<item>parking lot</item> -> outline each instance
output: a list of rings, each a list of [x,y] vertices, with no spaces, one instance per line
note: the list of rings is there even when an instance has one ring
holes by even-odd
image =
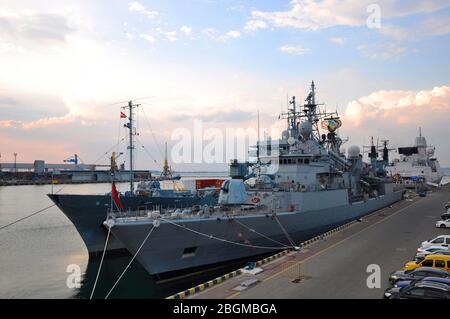
[[[413,202],[403,203],[387,216],[378,221],[369,219],[365,222],[369,224],[361,230],[349,229],[341,241],[331,240],[326,243],[322,243],[320,249],[310,256],[285,269],[282,269],[253,287],[230,296],[236,298],[382,298],[384,290],[389,287],[388,278],[390,272],[401,269],[406,262],[413,259],[419,245],[422,241],[433,238],[441,234],[450,234],[450,229],[439,229],[435,227],[435,223],[444,211],[443,205],[450,200],[450,193],[446,191],[432,192],[426,198],[416,198]],[[368,288],[366,281],[369,274],[366,269],[370,265],[376,265],[380,267],[381,273],[381,288]]]

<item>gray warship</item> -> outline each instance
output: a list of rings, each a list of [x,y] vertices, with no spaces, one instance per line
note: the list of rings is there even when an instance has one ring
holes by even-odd
[[[282,134],[281,139],[257,141],[257,160],[251,164],[232,161],[230,169],[232,179],[224,181],[221,189],[218,206],[213,207],[205,205],[199,209],[188,208],[176,210],[165,209],[146,212],[140,216],[123,213],[110,215],[104,223],[151,275],[160,278],[175,276],[182,272],[193,272],[205,267],[209,268],[235,261],[250,261],[257,257],[288,248],[299,249],[299,243],[403,199],[404,187],[394,182],[385,172],[364,161],[359,146],[350,146],[346,155],[340,150],[343,141],[336,132],[342,123],[336,112],[328,113],[320,110],[322,104],[316,104],[314,81],[302,107],[298,108],[294,96],[286,113],[280,117],[287,122],[287,128]]]
[[[130,182],[129,191],[119,194],[123,211],[136,211],[150,209],[154,207],[163,208],[169,208],[186,207],[196,205],[216,205],[218,200],[218,191],[212,188],[206,188],[194,191],[184,189],[178,181],[180,176],[174,174],[168,163],[167,156],[167,145],[162,175],[149,181],[142,181],[135,186],[133,163],[135,144],[134,138],[137,134],[134,123],[134,109],[140,105],[131,102],[123,109],[128,109],[128,120],[125,127],[128,132],[129,141],[128,146],[130,162],[129,170]],[[51,194],[47,195],[74,225],[81,237],[90,255],[95,256],[103,251],[107,233],[103,223],[106,217],[112,210],[117,209],[111,199],[111,193],[104,194],[90,194],[86,195],[72,194]],[[124,245],[115,238],[111,238],[108,247],[108,253],[127,253]],[[118,170],[116,162],[117,156],[113,153],[111,157],[111,180],[114,181],[114,175]],[[161,188],[161,182],[173,183],[174,187],[167,189]]]
[[[386,168],[390,175],[399,175],[406,187],[413,188],[421,183],[439,184],[444,175],[439,162],[435,155],[435,147],[428,145],[426,139],[422,134],[421,128],[419,128],[419,135],[415,139],[414,146],[404,147],[398,147],[398,153],[401,157],[395,160]]]

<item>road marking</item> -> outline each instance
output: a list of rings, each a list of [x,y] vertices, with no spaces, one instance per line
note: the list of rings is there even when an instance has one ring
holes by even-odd
[[[398,214],[406,209],[411,207],[420,202],[420,199],[405,207],[404,207],[390,215],[375,223],[366,227],[352,235],[316,253],[305,259],[300,261],[285,269],[272,275],[265,279],[261,280],[261,282],[265,282],[270,280],[284,273],[297,266],[302,264],[315,257],[320,255],[325,252],[354,237],[371,228],[381,223]],[[243,292],[238,292],[226,298],[227,299],[232,299],[236,297]]]

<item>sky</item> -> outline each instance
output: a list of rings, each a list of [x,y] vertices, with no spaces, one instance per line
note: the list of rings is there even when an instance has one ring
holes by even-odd
[[[268,130],[283,127],[277,115],[287,108],[287,96],[296,96],[299,101],[305,99],[311,80],[315,81],[318,99],[329,110],[337,110],[343,122],[340,135],[349,138],[347,145],[368,145],[371,136],[379,140],[388,139],[392,148],[411,145],[420,127],[428,142],[436,147],[436,154],[442,166],[450,167],[449,125],[450,109],[450,1],[441,0],[391,0],[387,1],[309,0],[274,1],[194,0],[179,1],[71,0],[48,1],[2,0],[0,4],[0,162],[14,162],[13,153],[18,153],[17,162],[33,162],[36,158],[58,164],[76,153],[86,163],[107,163],[107,152],[126,146],[121,140],[125,133],[119,116],[121,108],[129,99],[141,104],[138,116],[137,168],[158,169],[162,164],[164,141],[168,142],[169,154],[178,141],[176,132],[181,128],[192,135],[197,121],[202,120],[204,140],[211,138],[211,129],[256,128],[258,109],[262,127]],[[180,170],[214,170],[227,169],[223,163],[173,163],[174,168]]]

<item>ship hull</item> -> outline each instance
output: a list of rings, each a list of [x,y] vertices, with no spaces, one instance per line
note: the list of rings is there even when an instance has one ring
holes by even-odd
[[[103,252],[107,233],[107,229],[103,225],[111,205],[111,195],[78,195],[50,194],[49,197],[74,225],[81,237],[90,255],[94,256],[99,255]],[[138,196],[129,197],[125,196],[120,198],[124,206],[123,211],[135,211],[145,207],[150,208],[154,206],[161,207],[190,207],[194,205],[216,205],[218,199],[213,196],[208,196],[201,198],[197,196],[175,197],[160,197]],[[107,253],[128,253],[124,246],[115,236],[110,236],[107,248]]]
[[[252,258],[281,250],[292,246],[289,241],[279,222],[290,236],[296,245],[306,240],[396,202],[403,198],[403,190],[399,190],[365,202],[361,202],[323,209],[311,210],[303,212],[277,213],[278,222],[274,217],[266,215],[239,216],[232,219],[223,218],[219,220],[214,218],[186,220],[181,219],[174,222],[187,228],[179,227],[164,221],[154,230],[136,258],[149,273],[157,277],[164,277],[168,274],[182,271],[187,272],[191,269],[235,261],[247,258]],[[151,220],[131,222],[117,222],[112,231],[124,244],[131,254],[136,254],[143,241],[153,226]],[[200,233],[210,235],[233,242],[250,246],[232,244],[198,234]],[[284,244],[285,248],[274,241]],[[270,240],[259,234],[270,238]],[[251,246],[260,246],[256,248]]]

